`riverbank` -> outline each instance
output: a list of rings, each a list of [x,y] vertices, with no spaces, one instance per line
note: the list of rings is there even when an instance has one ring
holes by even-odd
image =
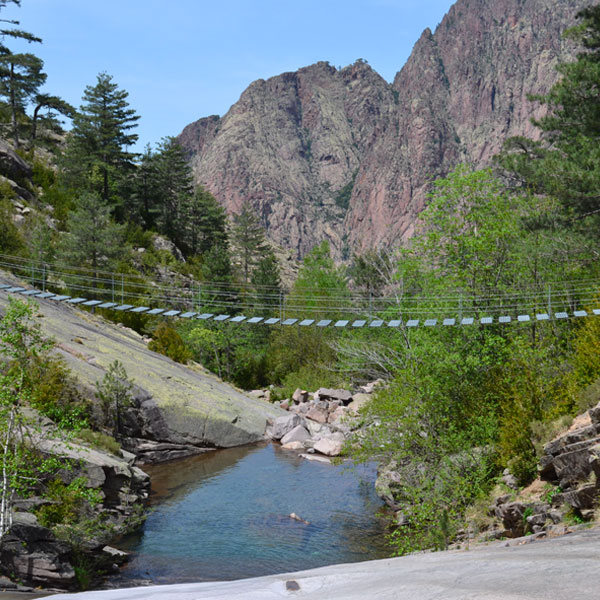
[[[398,558],[332,566],[300,572],[227,582],[213,582],[88,592],[50,597],[63,600],[274,600],[286,598],[306,600],[439,600],[464,600],[468,598],[497,600],[597,600],[600,581],[600,529],[596,528],[531,543],[524,539],[512,546],[501,542],[466,550],[416,554]]]

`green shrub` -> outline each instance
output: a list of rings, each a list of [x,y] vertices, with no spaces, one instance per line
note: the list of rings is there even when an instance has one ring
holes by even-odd
[[[33,361],[30,371],[31,389],[31,403],[40,413],[49,418],[62,428],[69,430],[76,430],[87,427],[90,414],[90,403],[81,396],[76,383],[67,366],[61,358],[49,356],[43,356]]]
[[[84,477],[78,477],[67,485],[58,478],[48,483],[44,496],[54,502],[39,508],[36,513],[40,524],[46,527],[53,527],[57,525],[76,523],[85,517],[86,506],[95,506],[101,502],[100,492],[94,489],[88,488]]]
[[[155,330],[151,341],[147,347],[151,350],[160,353],[168,357],[177,362],[185,364],[191,357],[191,355],[183,340],[175,328],[165,321],[162,321]]]
[[[15,255],[26,255],[26,246],[23,237],[20,232],[13,222],[13,208],[9,199],[13,197],[12,190],[6,182],[0,185],[0,253]]]
[[[87,444],[95,448],[107,451],[117,456],[120,456],[121,448],[120,444],[111,436],[101,432],[88,429],[82,429],[77,432],[77,438]]]

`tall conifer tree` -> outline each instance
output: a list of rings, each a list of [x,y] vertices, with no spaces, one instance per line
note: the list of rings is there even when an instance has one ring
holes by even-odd
[[[65,159],[67,182],[74,187],[84,188],[99,193],[104,200],[113,204],[119,203],[117,191],[119,180],[134,167],[135,154],[128,150],[137,140],[139,136],[131,131],[136,127],[139,117],[127,102],[128,92],[120,89],[109,74],[102,72],[97,77],[96,85],[86,87],[83,97],[84,102],[73,120],[73,127]]]

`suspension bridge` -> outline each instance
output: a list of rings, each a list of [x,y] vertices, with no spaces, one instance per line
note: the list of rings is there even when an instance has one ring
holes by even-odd
[[[386,295],[374,296],[323,288],[311,290],[301,300],[273,286],[253,286],[238,284],[196,282],[186,277],[183,285],[149,282],[137,275],[102,271],[60,265],[0,254],[0,268],[17,275],[23,284],[1,283],[0,290],[14,295],[93,309],[100,309],[139,315],[251,325],[315,327],[344,329],[490,325],[499,324],[546,322],[600,316],[600,283],[596,280],[559,281],[509,293],[496,293],[474,298],[461,293],[433,296],[424,296],[393,293]],[[257,312],[267,316],[256,316]]]

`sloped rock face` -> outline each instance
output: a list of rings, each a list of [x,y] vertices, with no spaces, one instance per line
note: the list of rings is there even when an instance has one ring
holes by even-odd
[[[537,113],[526,95],[546,92],[556,80],[555,64],[573,52],[561,38],[561,32],[574,22],[575,12],[591,2],[582,0],[458,0],[434,32],[426,29],[393,84],[388,84],[363,61],[339,70],[323,62],[269,79],[255,81],[223,118],[209,117],[187,126],[178,139],[191,156],[196,182],[208,188],[230,213],[238,210],[244,200],[253,204],[272,240],[302,256],[324,238],[329,240],[338,259],[347,257],[349,251],[394,243],[413,234],[417,216],[425,204],[430,182],[463,161],[486,166],[508,136],[537,135],[529,119]]]
[[[267,422],[287,413],[264,401],[250,398],[197,365],[184,366],[148,349],[141,336],[131,330],[111,324],[96,316],[56,302],[41,300],[39,304],[40,323],[44,334],[57,342],[57,353],[63,357],[82,387],[92,396],[95,392],[95,383],[103,378],[110,364],[116,359],[122,363],[128,375],[136,383],[133,415],[127,411],[124,426],[126,434],[136,438],[129,449],[137,452],[136,444],[146,444],[141,456],[148,450],[148,463],[198,453],[208,448],[231,447],[264,440]],[[0,291],[0,313],[3,313],[8,302],[8,294]],[[0,273],[0,281],[14,283],[16,278]]]

